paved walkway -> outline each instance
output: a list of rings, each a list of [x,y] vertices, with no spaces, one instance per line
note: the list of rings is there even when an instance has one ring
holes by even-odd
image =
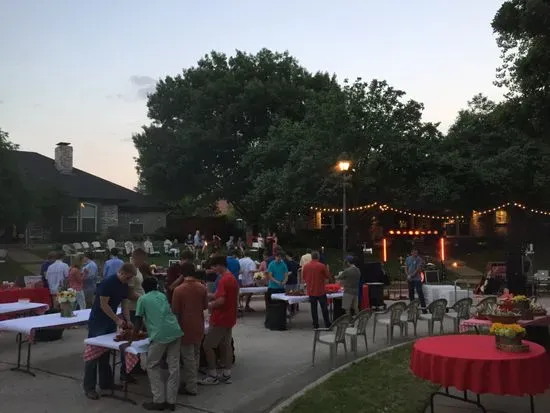
[[[254,413],[266,413],[283,400],[330,371],[328,348],[318,347],[315,367],[311,366],[312,335],[310,314],[306,305],[301,305],[301,310],[294,321],[292,330],[280,332],[268,331],[263,326],[264,315],[263,300],[255,299],[252,306],[259,310],[240,319],[234,331],[236,346],[236,364],[233,369],[233,384],[199,388],[200,394],[195,397],[178,396],[179,411],[211,413],[249,412]],[[0,333],[0,388],[1,412],[56,413],[60,412],[99,413],[114,411],[121,413],[134,413],[142,408],[106,398],[94,402],[85,398],[81,389],[83,369],[82,350],[87,331],[85,327],[74,330],[65,330],[62,340],[49,343],[38,343],[32,347],[32,364],[36,371],[36,378],[10,370],[16,360],[16,347],[13,333]],[[150,398],[147,378],[138,376],[139,383],[130,387],[131,397],[140,403]],[[369,334],[369,348],[371,352],[386,347],[384,327],[378,327],[376,344],[371,342],[372,333]],[[419,326],[419,335],[426,335],[427,325],[422,322]],[[456,413],[469,411],[456,409],[452,410],[435,410],[439,413]],[[550,408],[540,403],[537,412],[549,412]],[[346,363],[345,355],[340,353],[337,360],[339,365]],[[526,410],[516,408],[502,412],[520,413]],[[365,355],[365,349],[359,344],[359,356]],[[445,331],[452,331],[451,323],[445,323]],[[394,344],[405,340],[397,338]],[[350,354],[348,361],[354,357]]]

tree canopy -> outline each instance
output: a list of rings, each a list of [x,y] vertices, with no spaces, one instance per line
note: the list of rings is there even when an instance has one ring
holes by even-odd
[[[356,205],[379,201],[412,209],[470,211],[474,208],[490,207],[504,201],[517,200],[543,206],[550,203],[550,145],[550,2],[543,0],[507,0],[498,10],[492,23],[502,55],[502,65],[497,69],[496,84],[508,90],[506,100],[496,103],[481,95],[475,95],[445,135],[440,132],[438,124],[422,121],[423,105],[382,80],[339,81],[328,73],[310,73],[293,56],[264,49],[255,54],[238,51],[231,57],[214,51],[178,75],[161,80],[148,101],[150,124],[132,138],[138,151],[137,166],[142,190],[190,212],[210,209],[218,199],[227,199],[248,222],[274,222],[286,216],[299,214],[312,205],[336,205],[341,198],[342,177],[335,170],[336,161],[343,155],[352,161],[353,170],[349,179],[350,204]]]

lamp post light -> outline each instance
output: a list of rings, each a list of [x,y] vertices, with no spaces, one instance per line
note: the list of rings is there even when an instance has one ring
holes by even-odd
[[[343,228],[342,232],[343,236],[343,242],[342,249],[344,260],[347,254],[347,216],[346,193],[346,175],[350,168],[351,162],[347,160],[340,160],[337,165],[338,170],[343,174],[343,201],[342,216]]]

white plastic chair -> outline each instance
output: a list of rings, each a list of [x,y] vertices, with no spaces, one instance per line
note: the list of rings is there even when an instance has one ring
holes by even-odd
[[[116,243],[115,240],[111,239],[108,239],[106,243],[109,252],[114,248],[116,247]]]
[[[428,322],[429,336],[433,335],[434,331],[434,326],[435,322],[440,322],[440,332],[442,335],[444,331],[443,324],[447,308],[447,299],[439,299],[432,302],[426,309],[430,312],[427,314],[422,314],[419,316],[419,320],[423,320]]]
[[[471,308],[473,301],[471,298],[465,298],[458,301],[450,308],[451,312],[447,313],[444,317],[449,318],[453,320],[454,332],[459,334],[460,321],[464,320],[468,320],[470,318],[470,314]]]
[[[128,256],[130,256],[134,251],[134,244],[130,241],[126,241],[124,244],[125,251]]]
[[[368,353],[367,332],[367,324],[369,320],[372,316],[372,311],[369,309],[365,309],[360,311],[354,319],[354,326],[346,328],[345,332],[346,336],[350,336],[351,346],[351,350],[354,351],[355,356],[357,356],[357,341],[360,336],[364,338],[366,350]]]
[[[154,248],[153,243],[149,240],[147,240],[143,242],[143,246],[146,253],[150,256],[156,256],[160,255],[160,251],[156,251]]]
[[[75,242],[74,244],[73,242],[73,247],[75,251],[75,252],[79,253],[77,252],[81,252],[83,251],[83,247],[81,243]]]
[[[387,343],[390,344],[393,338],[394,328],[396,326],[400,328],[401,334],[403,334],[403,326],[401,321],[401,317],[407,306],[406,302],[396,302],[388,307],[384,312],[378,312],[374,313],[373,338],[373,342],[375,342],[375,338],[376,328],[377,324],[381,324],[386,326],[387,332]],[[379,318],[384,316],[389,314],[389,318]]]
[[[163,244],[164,248],[164,252],[167,256],[168,255],[170,254],[170,250],[173,244],[169,239],[166,239]]]
[[[347,347],[345,338],[346,336],[346,329],[349,324],[349,315],[343,315],[333,322],[329,328],[319,328],[314,330],[314,337],[312,355],[312,365],[314,365],[315,360],[316,346],[318,342],[329,346],[330,350],[330,356],[333,369],[336,363],[336,357],[339,344],[343,344],[345,353],[347,359]]]
[[[419,300],[415,299],[409,303],[409,304],[405,309],[404,314],[401,315],[401,321],[404,327],[405,334],[407,337],[409,333],[408,326],[409,328],[409,323],[413,325],[414,332],[414,336],[417,336],[417,326],[420,312],[421,304]]]
[[[87,242],[81,242],[81,244],[83,248],[83,249],[87,251],[91,249],[89,243]]]
[[[105,253],[106,251],[106,250],[102,248],[101,243],[98,241],[93,241],[91,244],[94,251],[94,252],[101,253]]]

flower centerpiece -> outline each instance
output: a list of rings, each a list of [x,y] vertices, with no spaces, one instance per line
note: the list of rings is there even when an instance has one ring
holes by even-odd
[[[61,313],[61,317],[72,317],[74,316],[73,312],[74,306],[75,301],[76,303],[76,292],[73,288],[69,288],[64,290],[59,290],[56,296],[58,302],[60,307]]]
[[[265,273],[261,272],[256,272],[253,277],[254,283],[257,286],[265,286],[266,282],[266,278]]]
[[[528,351],[529,347],[522,343],[522,339],[525,337],[526,331],[523,327],[518,324],[512,324],[492,323],[490,330],[490,334],[495,336],[496,347],[504,351],[519,352]]]
[[[505,302],[497,305],[492,305],[488,306],[488,310],[485,314],[488,319],[494,323],[509,324],[513,324],[520,320],[521,316],[519,312],[515,311],[514,307],[509,305]]]

